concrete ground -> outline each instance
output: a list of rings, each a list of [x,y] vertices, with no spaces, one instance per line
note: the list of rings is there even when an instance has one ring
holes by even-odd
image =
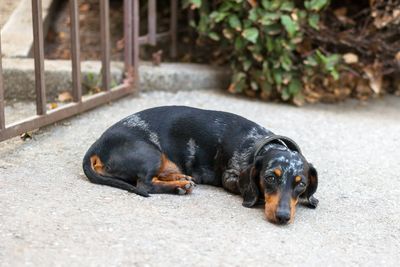
[[[127,98],[41,130],[31,140],[24,142],[16,138],[0,144],[0,266],[108,266],[112,265],[141,266],[330,266],[396,266],[400,260],[400,167],[399,163],[400,153],[400,99],[395,97],[375,100],[365,105],[350,101],[340,105],[318,105],[299,108],[238,98],[215,92],[196,91],[175,93],[153,92]],[[264,220],[262,208],[247,209],[241,206],[242,199],[215,187],[199,186],[188,196],[160,195],[144,198],[113,188],[89,183],[82,173],[81,160],[86,150],[107,127],[127,115],[146,108],[166,104],[179,104],[234,112],[253,120],[276,132],[290,137],[297,141],[306,156],[318,168],[320,185],[316,195],[321,204],[315,211],[299,206],[294,224],[286,226],[276,226]]]

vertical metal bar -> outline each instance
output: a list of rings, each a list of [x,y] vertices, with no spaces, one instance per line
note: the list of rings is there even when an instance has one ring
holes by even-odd
[[[43,30],[42,9],[41,0],[32,0],[32,12],[34,48],[35,77],[36,99],[36,103],[37,115],[41,115],[46,114],[46,95],[45,91],[44,70],[44,47]]]
[[[132,0],[124,0],[124,50],[125,66],[125,70],[129,70],[131,68],[132,64]]]
[[[100,20],[101,28],[100,26],[101,36],[102,59],[102,84],[103,90],[109,91],[110,87],[110,43],[109,20],[109,0],[100,0]]]
[[[2,67],[2,63],[1,44],[1,33],[0,36],[0,130],[5,129],[5,120],[4,111],[5,107],[4,102],[4,91],[3,82]]]
[[[133,54],[132,52],[133,58],[133,63],[135,74],[136,79],[137,77],[139,61],[139,0],[134,0],[133,5]]]
[[[156,45],[156,25],[157,21],[156,6],[156,0],[149,0],[148,3],[148,43],[151,45]]]
[[[82,97],[81,76],[80,53],[80,46],[79,29],[78,6],[77,0],[70,0],[70,9],[71,31],[71,37],[72,67],[72,79],[73,85],[72,94],[74,102],[80,102]]]
[[[171,0],[171,4],[170,7],[171,11],[170,18],[170,25],[171,43],[170,54],[171,58],[176,58],[177,56],[177,13],[178,5],[177,0]]]

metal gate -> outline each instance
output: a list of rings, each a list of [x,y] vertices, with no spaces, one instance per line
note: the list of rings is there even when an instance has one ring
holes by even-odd
[[[168,32],[157,33],[156,25],[157,13],[157,5],[156,0],[148,0],[148,34],[139,37],[139,0],[124,0],[124,56],[125,70],[128,76],[126,80],[131,81],[123,83],[110,89],[111,78],[110,69],[110,43],[109,20],[109,0],[100,0],[100,20],[102,75],[102,92],[90,96],[82,97],[80,61],[80,50],[78,4],[78,0],[69,0],[70,7],[71,35],[72,90],[72,102],[61,107],[51,110],[46,109],[46,92],[44,76],[44,43],[42,13],[41,0],[32,0],[32,16],[33,24],[35,76],[36,108],[36,115],[29,117],[17,122],[5,125],[5,112],[3,78],[1,56],[0,57],[0,142],[4,140],[64,119],[83,112],[126,95],[138,89],[139,83],[138,69],[139,63],[139,45],[144,44],[155,45],[158,38],[169,36],[171,40],[171,57],[176,56],[177,8],[177,0],[171,0],[170,28]],[[1,54],[1,35],[0,37],[0,56]]]

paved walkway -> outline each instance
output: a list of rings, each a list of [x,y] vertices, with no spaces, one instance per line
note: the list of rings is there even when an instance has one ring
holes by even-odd
[[[288,265],[292,266],[375,265],[396,266],[400,260],[400,163],[400,98],[379,99],[365,105],[350,101],[345,104],[308,106],[303,108],[266,103],[214,93],[197,91],[174,94],[162,92],[148,93],[135,98],[127,98],[39,131],[33,140],[23,142],[16,138],[0,144],[0,266],[107,266],[114,265],[137,266],[263,266]],[[88,147],[106,128],[123,117],[142,109],[165,104],[180,104],[234,112],[253,120],[278,133],[289,136],[299,143],[305,155],[319,170],[320,186],[316,195],[321,201],[317,211],[299,207],[294,224],[282,227],[266,222],[263,218],[263,210],[258,208],[250,209],[241,206],[241,198],[214,187],[198,186],[191,196],[156,195],[146,199],[117,189],[92,184],[87,181],[81,169],[81,160]]]

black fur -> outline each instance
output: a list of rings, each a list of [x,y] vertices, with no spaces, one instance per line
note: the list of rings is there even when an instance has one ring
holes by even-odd
[[[198,184],[207,184],[224,187],[228,191],[242,195],[244,199],[243,206],[250,207],[255,205],[265,193],[290,191],[296,199],[299,195],[311,201],[317,188],[317,177],[315,168],[309,165],[304,156],[291,150],[279,141],[266,145],[261,151],[256,164],[253,162],[256,142],[274,133],[257,124],[237,115],[225,112],[205,110],[181,106],[164,106],[145,110],[132,115],[118,122],[109,128],[88,150],[83,161],[83,169],[90,181],[127,190],[146,197],[151,193],[174,193],[182,191],[168,191],[156,186],[151,180],[157,175],[161,165],[163,155],[176,165],[183,174],[192,176],[194,181]],[[280,167],[283,173],[281,181],[291,186],[283,186],[277,179],[274,189],[269,184],[263,192],[260,187],[267,175],[271,175],[271,169]],[[90,158],[96,154],[104,164],[104,174],[100,174],[94,171],[91,165]],[[293,184],[294,176],[302,175],[309,188],[299,191]],[[295,168],[290,167],[289,161],[298,162]],[[308,170],[312,178],[308,178]]]

